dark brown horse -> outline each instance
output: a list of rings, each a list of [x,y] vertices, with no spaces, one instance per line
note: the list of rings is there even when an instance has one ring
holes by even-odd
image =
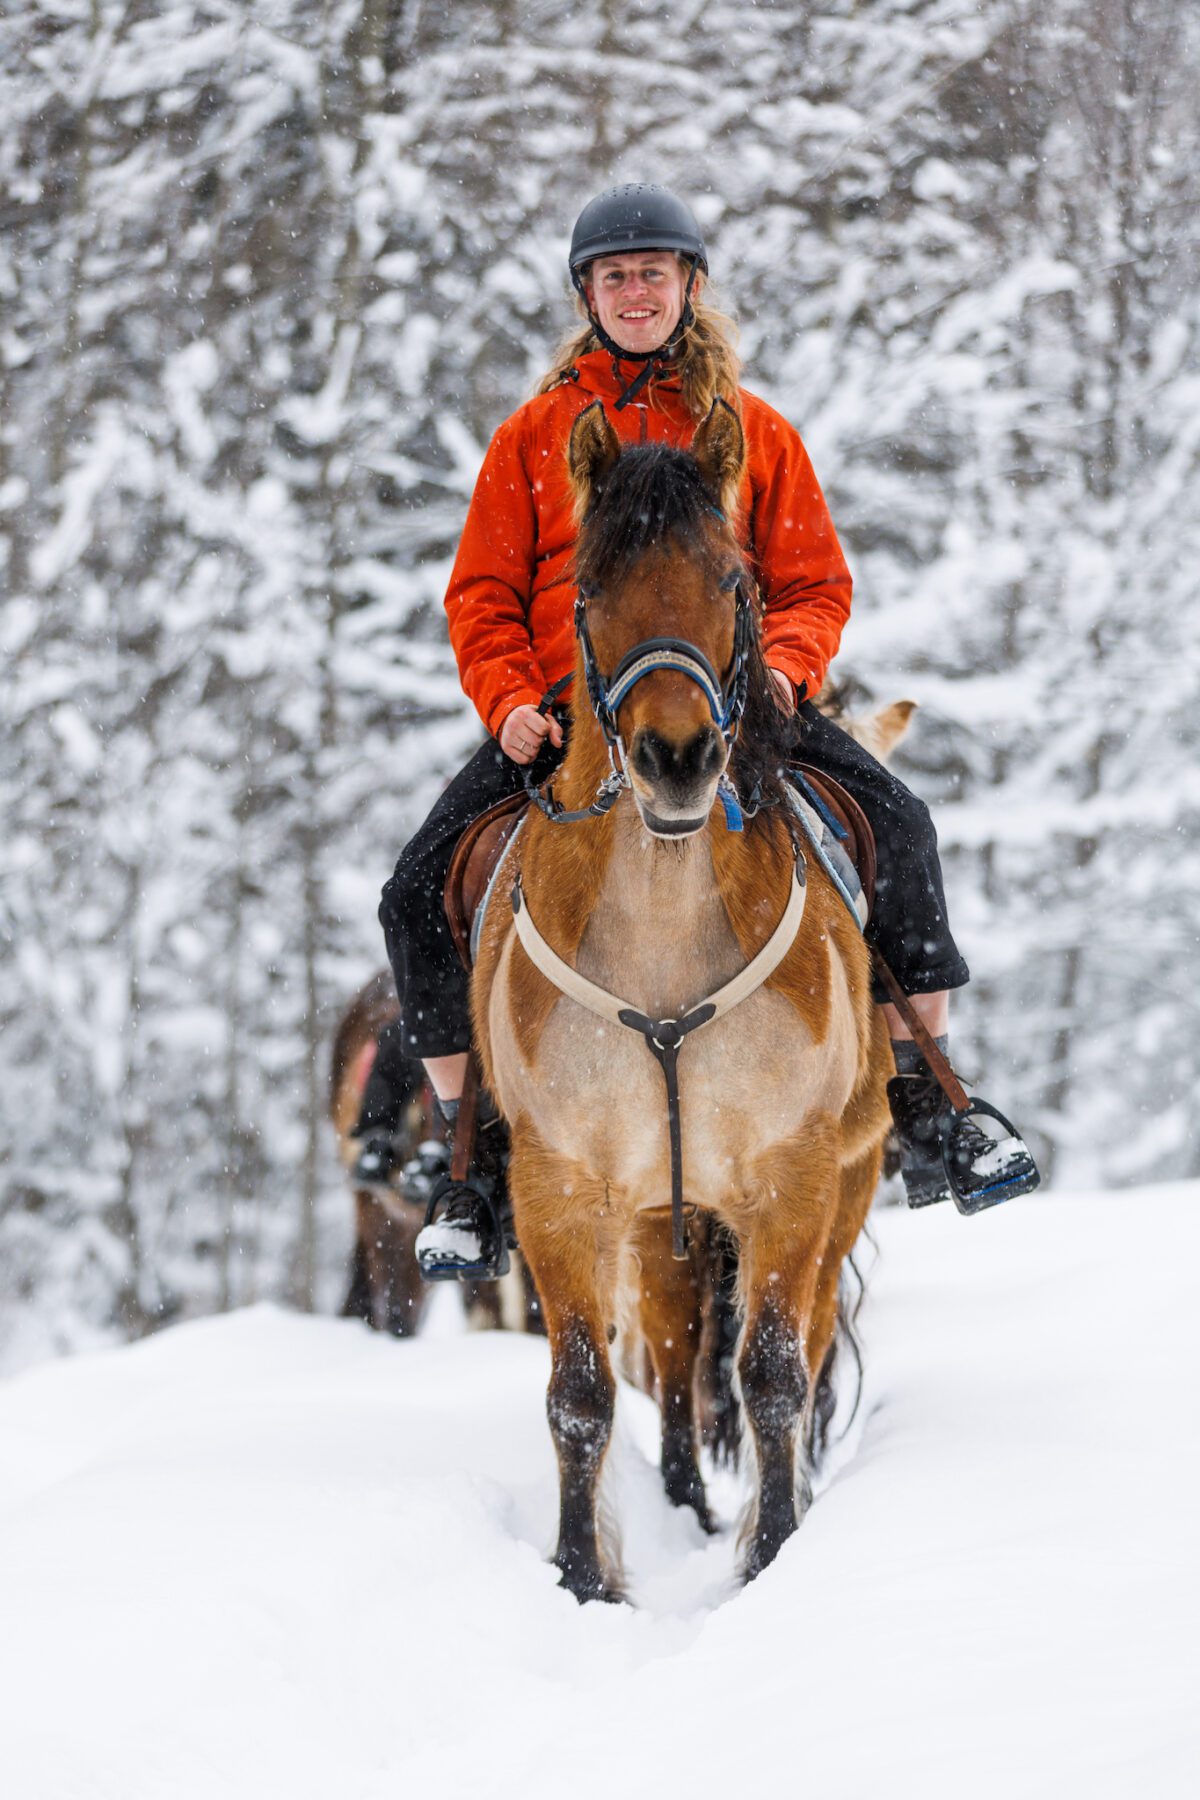
[[[487,1080],[513,1132],[511,1180],[517,1232],[543,1299],[553,1355],[548,1410],[562,1478],[558,1565],[566,1587],[581,1599],[615,1597],[620,1578],[601,1556],[596,1517],[597,1485],[611,1434],[615,1386],[610,1350],[632,1298],[661,1392],[688,1409],[702,1334],[704,1276],[693,1249],[679,1259],[681,1215],[699,1208],[737,1243],[741,1328],[735,1367],[758,1478],[744,1565],[748,1577],[771,1562],[807,1507],[816,1386],[833,1344],[840,1273],[871,1205],[888,1118],[885,1084],[892,1065],[861,936],[822,870],[799,857],[781,777],[785,730],[769,696],[748,575],[731,525],[740,495],[745,450],[737,416],[718,404],[688,454],[654,445],[623,450],[599,405],[580,415],[568,456],[581,512],[577,567],[582,598],[570,749],[554,788],[575,823],[532,812],[505,880],[520,872],[513,908],[490,908],[473,985],[476,1034]],[[691,1416],[663,1422],[667,1485],[707,1519]],[[714,809],[728,770],[759,811],[735,832]]]
[[[410,1192],[400,1172],[386,1189],[354,1187],[355,1235],[349,1288],[342,1309],[343,1316],[361,1318],[374,1328],[399,1337],[415,1335],[424,1317],[431,1289],[420,1278],[413,1247],[424,1217],[425,1195]],[[400,1014],[391,972],[381,971],[358,991],[338,1023],[331,1057],[330,1114],[337,1135],[340,1160],[349,1173],[362,1145],[353,1136],[380,1032]],[[537,1295],[527,1270],[518,1256],[504,1283],[463,1283],[462,1298],[471,1327],[539,1332],[543,1329]],[[441,1138],[431,1093],[419,1064],[413,1063],[409,1098],[405,1101],[398,1124],[401,1166],[413,1160],[422,1144]]]

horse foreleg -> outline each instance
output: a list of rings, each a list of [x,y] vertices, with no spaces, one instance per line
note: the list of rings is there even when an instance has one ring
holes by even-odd
[[[694,1381],[702,1321],[698,1289],[692,1261],[676,1262],[672,1256],[670,1220],[664,1215],[642,1214],[633,1239],[639,1266],[639,1312],[642,1331],[649,1349],[659,1393],[662,1422],[661,1466],[666,1494],[674,1506],[691,1506],[704,1532],[715,1531],[697,1461],[694,1409]]]
[[[419,1214],[406,1221],[395,1219],[383,1204],[371,1195],[359,1196],[359,1241],[364,1247],[371,1299],[372,1318],[377,1327],[397,1337],[415,1336],[421,1321],[428,1292],[420,1278],[414,1252],[415,1237],[419,1224]]]
[[[755,1446],[758,1471],[757,1505],[747,1541],[744,1574],[749,1581],[772,1561],[807,1510],[813,1496],[807,1468],[797,1454],[803,1417],[810,1396],[812,1371],[807,1354],[807,1340],[820,1268],[838,1190],[836,1161],[827,1134],[811,1134],[761,1160],[754,1182],[762,1197],[741,1229],[746,1288],[746,1320],[738,1366],[744,1411]]]
[[[598,1534],[597,1503],[599,1480],[612,1429],[616,1388],[608,1351],[614,1256],[602,1230],[606,1214],[604,1187],[566,1159],[549,1152],[530,1128],[515,1133],[510,1179],[517,1233],[541,1298],[553,1363],[546,1407],[560,1472],[560,1531],[554,1560],[564,1586],[580,1601],[621,1599],[615,1578],[604,1566]]]

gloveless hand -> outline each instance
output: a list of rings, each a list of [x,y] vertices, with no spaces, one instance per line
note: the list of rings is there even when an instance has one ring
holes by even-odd
[[[790,678],[779,670],[768,665],[767,671],[772,680],[773,688],[772,696],[778,706],[789,715],[796,711],[796,700],[795,689]]]
[[[527,765],[534,760],[547,736],[555,749],[563,745],[563,728],[552,715],[542,715],[533,704],[522,704],[513,709],[504,721],[499,731],[499,743],[504,753],[519,766]]]

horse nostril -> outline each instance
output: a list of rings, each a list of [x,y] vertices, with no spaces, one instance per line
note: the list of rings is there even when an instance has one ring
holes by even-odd
[[[719,734],[708,726],[699,732],[678,748],[648,727],[638,733],[632,752],[632,764],[635,772],[648,783],[668,782],[687,787],[719,775],[722,762],[722,744]]]
[[[632,753],[632,760],[635,771],[647,782],[656,782],[665,778],[674,760],[674,754],[670,745],[655,732],[648,728],[639,732]]]
[[[720,773],[723,761],[723,743],[716,731],[708,730],[698,739],[697,774],[706,779]]]

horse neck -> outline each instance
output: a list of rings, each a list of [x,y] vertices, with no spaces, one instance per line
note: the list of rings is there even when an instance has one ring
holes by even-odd
[[[614,813],[610,856],[581,948],[580,965],[591,977],[654,1016],[678,1016],[729,980],[745,962],[731,924],[714,863],[715,834],[724,828],[711,819],[704,829],[685,839],[665,840],[653,837],[644,827],[631,796],[625,795]]]
[[[718,806],[702,831],[687,839],[656,840],[644,829],[632,795],[626,791],[607,815],[566,826],[532,815],[522,852],[522,871],[538,923],[558,952],[595,980],[645,1010],[668,1014],[705,996],[728,979],[761,947],[785,905],[792,864],[785,830],[771,817],[746,834],[729,833]],[[577,660],[571,738],[567,754],[553,784],[556,797],[570,810],[588,807],[610,767],[607,745],[588,703],[581,664]]]
[[[531,814],[522,851],[522,875],[538,925],[557,950],[593,978],[639,1007],[673,1008],[703,997],[710,964],[721,972],[715,986],[738,966],[714,873],[710,825],[692,838],[670,841],[655,839],[644,828],[631,793],[625,791],[607,815],[563,826]],[[589,806],[610,767],[607,745],[586,701],[575,707],[569,750],[553,783],[555,795],[571,811]],[[580,673],[575,692],[586,693]]]
[[[581,913],[574,945],[582,972],[643,1009],[667,1014],[695,1002],[736,972],[743,959],[730,926],[715,868],[714,835],[725,831],[718,808],[702,831],[684,839],[657,839],[645,829],[632,794],[626,791],[604,820],[562,829],[560,836],[574,842],[560,844],[558,879],[572,883]],[[609,770],[607,746],[589,709],[585,717],[576,716],[561,786],[563,801],[572,807],[586,805]]]

